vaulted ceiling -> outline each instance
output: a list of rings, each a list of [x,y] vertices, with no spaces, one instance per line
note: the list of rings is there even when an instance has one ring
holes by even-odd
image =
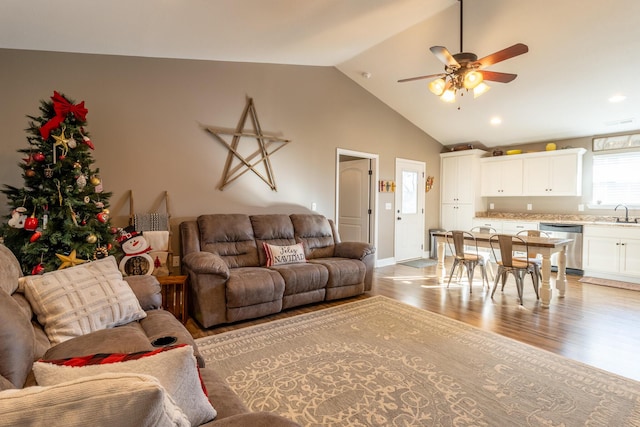
[[[441,72],[444,66],[428,51],[432,45],[444,45],[453,53],[460,51],[459,0],[112,0],[108,1],[66,0],[1,0],[0,5],[0,48],[211,60],[333,66],[444,145],[478,142],[489,147],[640,130],[640,1],[631,0],[464,0],[464,49],[482,57],[518,42],[529,45],[529,53],[491,66],[490,70],[519,74],[512,83],[490,83],[492,90],[476,100],[468,94],[452,104],[445,104],[427,90],[427,80],[397,84],[397,79]],[[625,101],[614,103],[607,101],[614,95],[626,95]],[[502,122],[498,126],[489,122],[498,116]]]

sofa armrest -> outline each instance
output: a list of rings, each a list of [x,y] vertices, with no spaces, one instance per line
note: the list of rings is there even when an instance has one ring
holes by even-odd
[[[184,256],[182,260],[183,267],[196,274],[216,274],[222,276],[225,280],[229,278],[229,269],[226,263],[218,255],[207,252],[193,252],[195,253],[190,253]]]
[[[162,308],[162,298],[160,285],[155,276],[139,275],[137,276],[127,276],[123,278],[130,286],[144,311]]]
[[[364,260],[367,256],[375,253],[375,247],[368,243],[364,242],[340,242],[335,245],[334,256],[338,257]]]

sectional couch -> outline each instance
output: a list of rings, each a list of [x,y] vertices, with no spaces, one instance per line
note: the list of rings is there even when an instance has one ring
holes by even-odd
[[[176,426],[199,425],[224,426],[298,426],[294,422],[269,412],[250,412],[239,398],[215,371],[215,366],[205,366],[192,337],[181,323],[170,313],[161,308],[160,286],[154,276],[133,276],[122,280],[115,259],[111,257],[39,276],[23,277],[17,259],[6,246],[0,245],[0,425],[65,426]],[[208,393],[208,399],[202,388],[203,383]]]
[[[334,223],[322,215],[312,214],[271,214],[257,215],[235,214],[210,214],[180,223],[181,261],[182,271],[190,277],[189,303],[191,316],[206,328],[216,325],[264,316],[297,306],[359,295],[371,289],[376,248],[366,242],[341,242]]]

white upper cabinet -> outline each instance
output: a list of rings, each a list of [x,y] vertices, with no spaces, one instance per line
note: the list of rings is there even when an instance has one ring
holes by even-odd
[[[548,151],[507,156],[491,157],[481,159],[481,196],[486,197],[531,196],[582,196],[582,159],[586,149],[580,148],[552,151]]]
[[[541,153],[524,158],[524,187],[523,191],[524,195],[533,196],[582,196],[582,159],[585,149],[569,149],[565,150]]]
[[[467,230],[471,228],[473,218],[476,212],[484,209],[479,192],[479,186],[477,177],[479,173],[479,159],[487,152],[477,149],[454,152],[441,153],[441,217],[440,226],[447,230],[456,229]]]
[[[481,196],[488,197],[522,196],[523,170],[523,162],[521,158],[509,156],[507,157],[494,157],[481,159]]]

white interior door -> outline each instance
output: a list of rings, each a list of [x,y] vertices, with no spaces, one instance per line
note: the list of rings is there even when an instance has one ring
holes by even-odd
[[[396,181],[395,204],[396,209],[395,232],[395,262],[421,258],[423,253],[425,221],[424,207],[425,177],[426,163],[403,159],[396,159]]]
[[[338,228],[342,241],[354,241],[367,242],[371,243],[371,218],[370,200],[371,188],[370,159],[355,159],[352,160],[340,162],[339,185],[340,190],[339,197],[339,213]]]

